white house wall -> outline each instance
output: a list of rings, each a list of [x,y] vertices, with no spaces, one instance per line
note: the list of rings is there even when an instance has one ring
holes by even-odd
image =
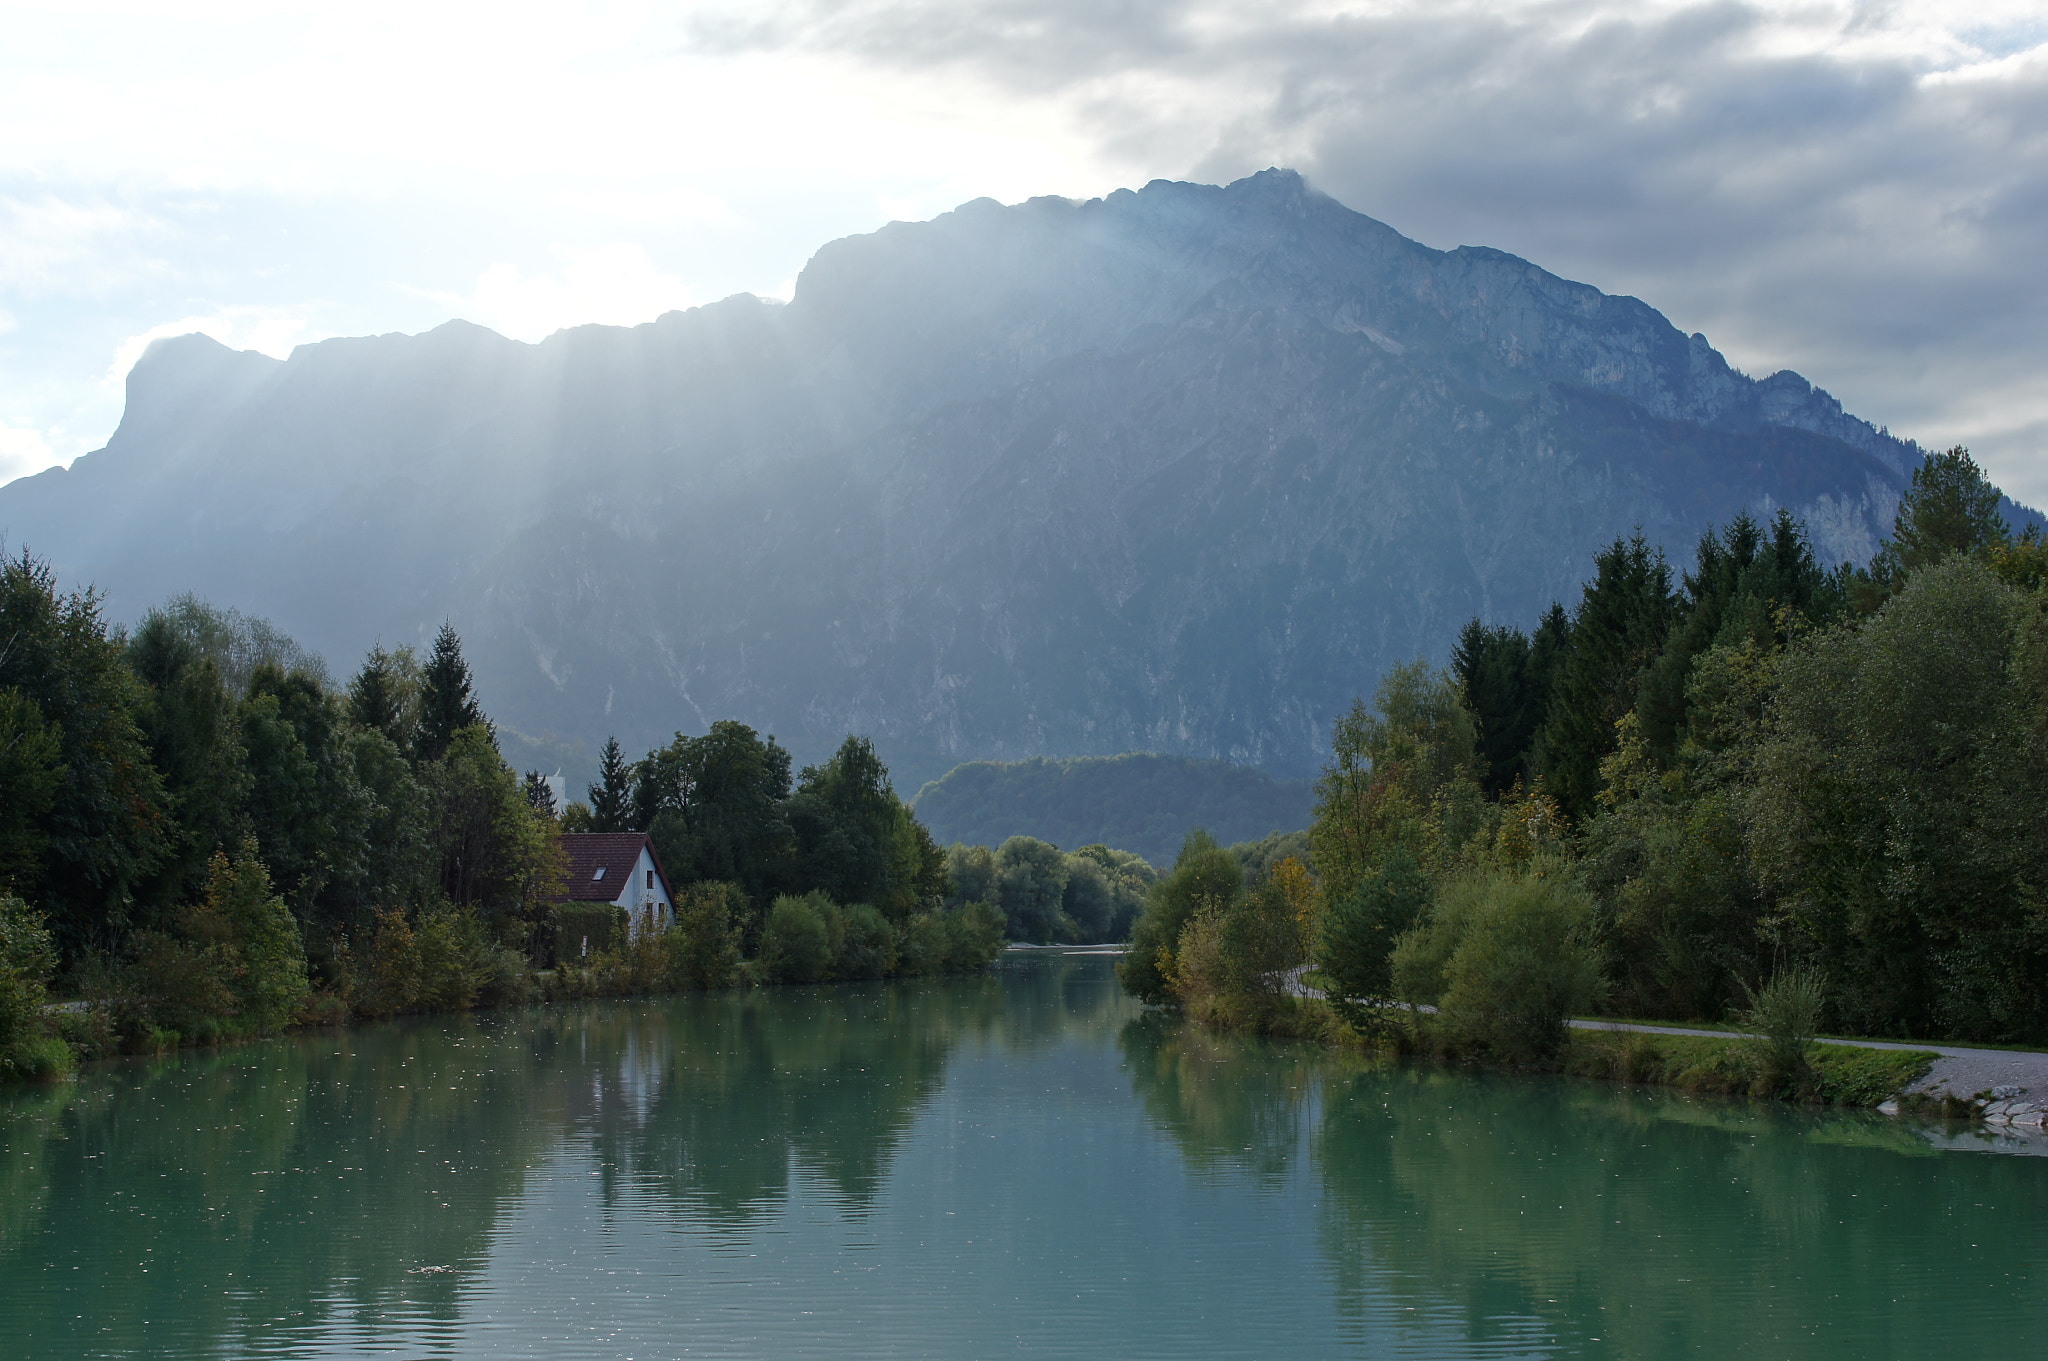
[[[655,908],[654,918],[660,928],[665,929],[672,921],[672,907],[662,873],[657,872],[650,852],[643,846],[628,881],[612,904],[629,910],[632,932],[637,933],[646,926],[643,910],[651,900]],[[653,887],[647,887],[651,873]]]

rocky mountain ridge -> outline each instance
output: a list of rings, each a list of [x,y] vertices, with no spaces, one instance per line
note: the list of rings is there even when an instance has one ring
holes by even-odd
[[[973,202],[927,223],[899,223],[821,248],[786,305],[741,296],[631,328],[579,327],[527,346],[459,321],[424,334],[321,341],[280,362],[193,336],[155,344],[130,375],[128,411],[105,449],[0,490],[0,529],[107,594],[117,618],[182,589],[273,618],[345,672],[372,641],[421,641],[447,616],[465,634],[488,707],[514,729],[585,750],[613,731],[632,749],[730,715],[777,734],[808,760],[851,730],[872,734],[908,789],[964,760],[1153,749],[1311,773],[1336,713],[1393,662],[1443,652],[1470,614],[1527,623],[1551,598],[1571,598],[1595,545],[1637,525],[1681,556],[1710,521],[1786,504],[1807,517],[1825,557],[1868,557],[1919,454],[1789,372],[1755,382],[1637,299],[1610,296],[1489,248],[1432,251],[1314,191],[1290,172],[1269,171],[1223,188],[1162,182],[1088,201]]]

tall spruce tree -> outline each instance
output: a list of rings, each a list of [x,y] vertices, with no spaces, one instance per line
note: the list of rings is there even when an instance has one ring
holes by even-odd
[[[2000,490],[1991,484],[1962,445],[1930,456],[1912,472],[1910,489],[1902,498],[1895,520],[1893,537],[1883,553],[1899,571],[1910,572],[1954,554],[2004,544],[2011,536],[1999,510]]]
[[[536,769],[527,771],[523,780],[523,792],[530,808],[536,813],[552,821],[560,818],[556,798],[546,776]]]
[[[1721,531],[1707,530],[1697,548],[1694,568],[1684,574],[1671,628],[1660,654],[1644,673],[1638,689],[1637,713],[1648,752],[1661,764],[1670,761],[1687,729],[1689,706],[1686,688],[1697,658],[1716,642],[1738,645],[1744,636],[1769,649],[1787,641],[1781,634],[1794,616],[1811,623],[1829,623],[1839,610],[1842,593],[1835,578],[1817,563],[1804,524],[1781,508],[1767,529],[1746,513],[1739,514]]]
[[[422,674],[419,732],[416,751],[423,760],[439,760],[446,753],[455,734],[464,728],[483,723],[495,740],[495,729],[486,718],[473,693],[470,670],[462,654],[460,640],[450,622],[444,622],[435,639],[433,652]]]
[[[1640,678],[1665,644],[1675,609],[1669,568],[1662,554],[1638,532],[1596,554],[1596,578],[1587,585],[1571,621],[1569,642],[1559,663],[1537,746],[1546,789],[1575,820],[1590,814],[1600,784],[1599,762],[1616,747],[1616,722],[1635,707]]]
[[[603,833],[631,832],[633,769],[625,759],[615,736],[608,738],[601,755],[599,781],[587,787],[592,818],[591,831]]]
[[[379,645],[370,651],[357,675],[350,681],[347,694],[350,717],[361,726],[384,734],[402,753],[412,750],[417,734],[420,681],[418,665],[409,646],[388,650]]]
[[[1504,625],[1487,626],[1476,617],[1467,623],[1451,653],[1451,670],[1479,727],[1477,750],[1482,787],[1489,796],[1499,796],[1524,774],[1525,759],[1542,716],[1530,674],[1531,642],[1520,630]]]

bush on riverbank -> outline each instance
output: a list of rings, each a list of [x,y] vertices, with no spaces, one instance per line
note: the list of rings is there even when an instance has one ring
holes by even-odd
[[[1406,1003],[1438,1007],[1429,1033],[1444,1049],[1515,1065],[1537,1064],[1553,1058],[1565,1044],[1568,1018],[1586,1010],[1602,991],[1597,957],[1582,939],[1593,905],[1584,891],[1544,868],[1519,873],[1494,871],[1466,875],[1444,886],[1423,921],[1398,938],[1389,961],[1396,992]]]
[[[51,935],[41,918],[17,897],[0,893],[0,1079],[58,1076],[72,1068],[73,1053],[45,1015],[46,986],[56,966],[56,952]]]
[[[761,931],[761,949],[753,961],[742,958],[740,918],[747,900],[739,885],[702,882],[684,889],[675,904],[675,924],[666,931],[636,933],[621,945],[563,965],[543,976],[542,993],[549,999],[633,996],[715,989],[748,983],[793,984],[939,975],[985,969],[1004,949],[1003,915],[988,904],[970,903],[951,911],[918,914],[898,928],[867,904],[842,907],[821,892],[777,898]]]
[[[495,941],[479,912],[442,904],[409,914],[396,908],[378,911],[374,930],[360,953],[344,949],[338,959],[342,985],[336,994],[350,1012],[366,1017],[382,1017],[415,1012],[458,1011],[478,1006],[515,1005],[530,999],[533,991],[524,955]]]
[[[157,1050],[227,1038],[277,1033],[293,1022],[310,989],[299,927],[271,882],[252,842],[246,842],[233,859],[217,851],[209,862],[205,897],[181,907],[161,929],[137,931],[111,969],[92,971],[86,1018],[73,1023],[88,1054],[111,1048]]]

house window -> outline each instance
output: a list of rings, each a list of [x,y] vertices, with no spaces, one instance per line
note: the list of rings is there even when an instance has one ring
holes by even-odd
[[[593,872],[592,881],[598,881],[604,878],[606,867],[600,866]]]
[[[646,888],[650,890],[654,887],[654,872],[650,869],[646,871]]]

